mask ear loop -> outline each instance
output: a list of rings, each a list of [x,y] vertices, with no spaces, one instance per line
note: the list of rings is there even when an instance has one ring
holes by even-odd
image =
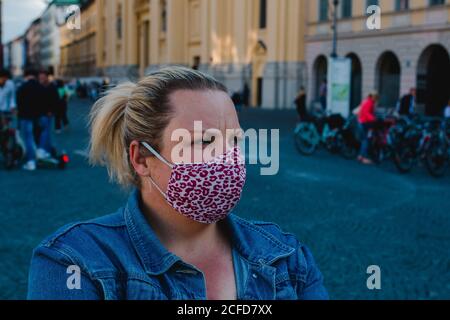
[[[168,166],[172,169],[173,169],[174,165],[169,162],[163,157],[152,147],[147,143],[145,142],[141,142],[142,145],[162,162]]]
[[[141,142],[142,145],[156,157],[162,162],[172,169],[173,169],[174,165],[169,162],[163,157],[152,147],[147,143],[145,142]],[[161,194],[166,198],[168,198],[167,197],[166,193],[161,190],[161,189],[156,183],[150,175],[149,178],[152,183]]]

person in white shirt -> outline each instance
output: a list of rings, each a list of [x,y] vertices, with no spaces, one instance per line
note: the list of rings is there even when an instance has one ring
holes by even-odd
[[[449,99],[447,107],[445,108],[444,115],[445,119],[450,119],[450,101]]]
[[[9,80],[9,72],[6,70],[0,70],[0,114],[9,114],[15,111],[16,107],[15,86],[13,81]]]

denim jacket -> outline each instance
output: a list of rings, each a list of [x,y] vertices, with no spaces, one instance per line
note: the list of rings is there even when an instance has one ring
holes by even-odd
[[[204,276],[202,272],[170,252],[162,245],[148,223],[139,207],[140,199],[139,191],[135,191],[130,197],[125,207],[120,209],[114,214],[83,223],[72,224],[61,229],[45,240],[34,250],[29,275],[28,299],[39,300],[168,300],[205,300],[207,296]],[[228,225],[232,239],[233,257],[238,300],[264,300],[327,299],[328,295],[323,285],[322,276],[308,248],[299,243],[293,235],[284,233],[275,224],[260,222],[250,222],[231,214],[224,222]]]

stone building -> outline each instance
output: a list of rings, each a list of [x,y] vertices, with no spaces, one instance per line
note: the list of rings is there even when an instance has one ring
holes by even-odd
[[[141,76],[150,71],[163,65],[180,64],[193,67],[211,73],[226,84],[231,92],[242,90],[245,84],[249,85],[252,104],[272,108],[282,108],[289,107],[300,85],[304,83],[306,76],[304,38],[306,12],[304,8],[307,1],[302,0],[107,0],[97,0],[97,18],[100,22],[97,40],[100,48],[97,65],[105,75],[115,79],[121,79]]]
[[[38,19],[34,20],[29,27],[25,33],[26,45],[26,67],[39,68],[41,67],[41,53],[40,46],[41,34],[40,30],[41,20],[39,17]]]
[[[77,17],[80,23],[79,28],[72,28],[65,24],[60,25],[60,55],[59,76],[64,78],[79,77],[91,77],[99,75],[101,72],[97,66],[97,53],[103,51],[96,40],[97,34],[97,4],[95,0],[86,0],[79,3],[80,12],[80,17]]]
[[[55,74],[58,74],[58,66],[60,62],[60,39],[58,15],[59,15],[57,2],[62,0],[51,0],[39,19],[41,19],[40,26],[40,63],[41,67],[46,69]]]
[[[332,0],[110,0],[94,0],[88,9],[82,9],[82,22],[90,25],[75,35],[62,34],[63,64],[78,62],[83,71],[73,70],[72,75],[106,76],[117,82],[128,78],[135,79],[161,66],[179,64],[209,72],[227,85],[230,93],[250,87],[250,105],[273,109],[292,108],[294,98],[301,85],[308,88],[308,99],[314,103],[318,98],[320,84],[326,76],[329,56],[332,50],[331,17],[333,10]],[[374,89],[380,91],[382,107],[394,107],[400,96],[413,87],[418,87],[418,107],[430,114],[439,114],[449,94],[450,0],[340,0],[338,7],[338,54],[352,59],[352,79],[351,106],[356,107],[364,96]],[[371,5],[379,5],[381,12],[381,30],[369,30],[367,8]],[[90,57],[86,61],[81,56]]]
[[[377,1],[355,0],[340,0],[338,11],[339,16],[338,31],[338,54],[352,59],[351,105],[355,108],[370,91],[377,90],[380,94],[380,106],[390,108],[395,107],[399,97],[408,92],[413,86],[417,88],[417,106],[419,110],[430,115],[441,115],[450,97],[450,3],[446,0],[383,0]],[[327,58],[332,50],[332,38],[330,12],[334,8],[330,8],[331,2],[325,1],[310,1],[308,12],[309,21],[307,26],[306,47],[306,62],[308,66],[308,79],[309,95],[313,101],[318,99],[320,84],[326,76],[327,66]],[[370,30],[367,26],[367,21],[371,14],[367,14],[367,7],[376,4],[381,10],[381,29]]]

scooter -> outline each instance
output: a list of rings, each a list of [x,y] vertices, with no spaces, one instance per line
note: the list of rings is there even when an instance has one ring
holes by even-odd
[[[36,164],[38,168],[43,169],[58,169],[62,170],[66,169],[66,168],[70,161],[68,154],[64,151],[60,154],[57,153],[56,149],[52,149],[51,155],[52,156],[48,158],[38,159]]]

